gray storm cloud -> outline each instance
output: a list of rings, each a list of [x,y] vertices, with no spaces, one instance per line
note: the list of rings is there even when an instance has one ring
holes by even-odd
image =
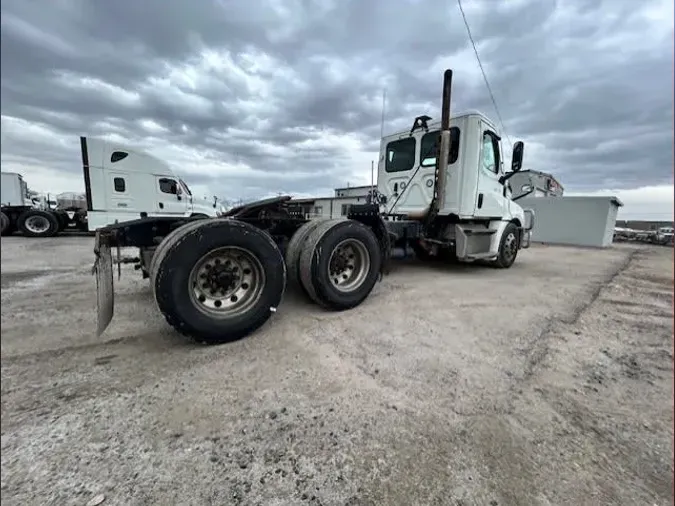
[[[387,131],[407,127],[417,114],[437,116],[442,68],[456,69],[453,109],[478,109],[496,117],[455,2],[358,0],[272,3],[252,8],[247,2],[143,0],[38,2],[2,1],[2,162],[11,167],[40,167],[74,180],[79,177],[77,134],[114,135],[149,149],[188,171],[190,180],[230,199],[280,191],[310,194],[365,177],[379,139],[381,90],[388,89]],[[568,189],[594,191],[605,188],[623,189],[672,183],[673,103],[673,8],[664,2],[522,0],[518,2],[470,1],[464,7],[510,138],[527,141],[526,167],[554,172]]]

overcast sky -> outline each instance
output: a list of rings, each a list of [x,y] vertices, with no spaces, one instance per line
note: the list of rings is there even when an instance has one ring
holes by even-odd
[[[82,190],[78,135],[104,136],[138,146],[170,162],[198,192],[230,198],[249,198],[282,192],[305,196],[331,194],[332,187],[370,183],[370,161],[377,157],[383,87],[388,94],[385,133],[409,127],[414,117],[424,113],[438,119],[442,70],[455,69],[453,110],[478,109],[497,119],[455,1],[425,0],[114,0],[3,0],[1,43],[2,170],[22,172],[33,189],[56,192]],[[464,0],[464,7],[509,137],[526,141],[525,167],[552,172],[570,193],[616,194],[627,202],[622,217],[673,218],[673,0],[577,0]]]

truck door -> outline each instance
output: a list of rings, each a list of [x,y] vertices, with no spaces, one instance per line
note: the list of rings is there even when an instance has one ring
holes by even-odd
[[[378,191],[387,197],[386,207],[389,213],[400,214],[425,210],[431,202],[434,192],[435,168],[440,131],[436,129],[428,132],[418,132],[411,136],[406,134],[397,137],[391,136],[382,140],[386,143],[378,172]],[[460,136],[460,129],[454,126],[450,128],[452,141],[450,151],[447,177],[448,185],[456,184],[453,178],[453,166],[458,160]]]
[[[188,210],[188,201],[186,197],[183,193],[178,182],[177,178],[166,176],[156,176],[156,211],[160,214],[185,215]]]
[[[503,173],[500,144],[500,139],[494,131],[485,123],[481,122],[482,139],[480,145],[477,192],[474,215],[478,217],[501,218],[506,213],[504,208],[506,200],[504,196],[504,186],[498,181]]]

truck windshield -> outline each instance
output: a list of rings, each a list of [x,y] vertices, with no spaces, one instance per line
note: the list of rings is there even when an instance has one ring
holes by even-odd
[[[192,194],[186,183],[181,179],[179,179],[179,181],[185,192],[190,196],[192,196]]]

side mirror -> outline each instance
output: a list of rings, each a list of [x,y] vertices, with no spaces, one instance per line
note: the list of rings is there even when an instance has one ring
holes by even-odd
[[[522,141],[518,141],[513,145],[512,160],[511,171],[507,173],[500,177],[499,181],[502,185],[515,174],[522,169],[522,165],[524,150],[524,144]]]
[[[181,186],[176,186],[176,192],[177,200],[182,200],[182,189],[179,187]]]
[[[521,170],[522,166],[524,151],[524,143],[521,141],[517,141],[514,145],[513,149],[511,171],[515,173]]]
[[[213,196],[214,201],[213,202],[213,208],[216,208],[217,206],[217,200],[218,200],[217,196]]]

